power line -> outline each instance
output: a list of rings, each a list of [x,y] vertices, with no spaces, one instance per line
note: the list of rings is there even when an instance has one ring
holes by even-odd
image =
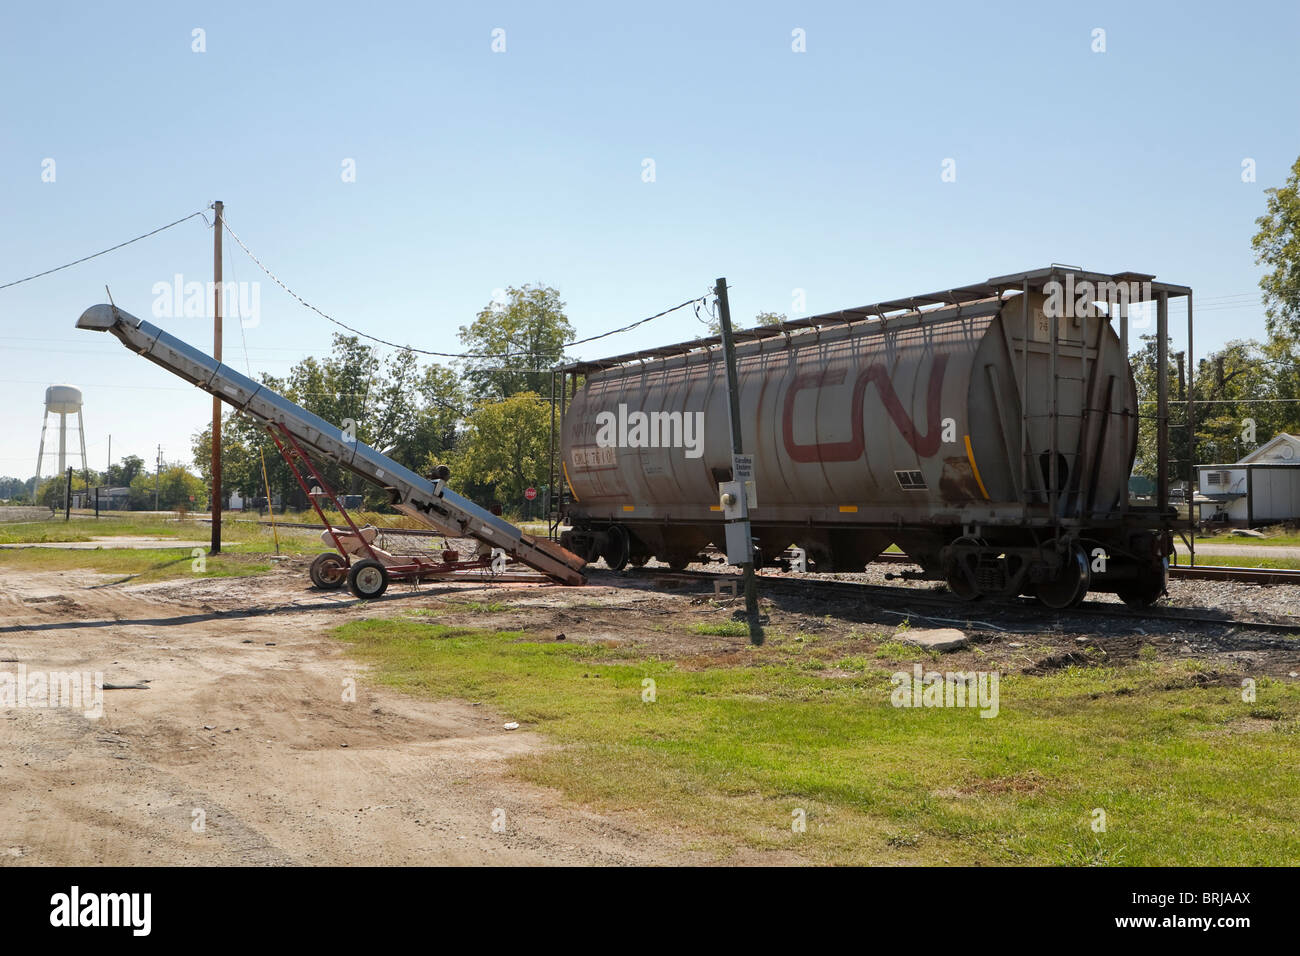
[[[202,209],[144,234],[140,235],[121,243],[71,262],[40,272],[36,274],[0,285],[1,290],[45,276],[93,259],[159,233],[195,217],[203,217]]]
[[[482,353],[450,353],[421,349],[388,341],[355,328],[335,318],[308,302],[291,289],[266,266],[231,229],[228,220],[223,215],[223,226],[235,241],[261,270],[287,293],[305,307],[329,321],[354,334],[394,349],[442,358],[459,359],[488,359],[507,360],[513,358],[530,356],[528,352]],[[697,296],[650,316],[599,334],[564,343],[558,347],[562,350],[628,331],[690,305],[703,301],[708,296]]]

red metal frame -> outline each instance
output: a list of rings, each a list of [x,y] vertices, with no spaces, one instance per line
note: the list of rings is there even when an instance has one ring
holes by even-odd
[[[364,537],[339,498],[306,452],[281,423],[267,426],[267,431],[334,543],[347,569],[352,565],[351,556],[341,543],[338,533],[319,505],[317,498],[323,495],[331,500],[371,559],[383,564],[392,579],[413,578],[418,581],[426,575],[448,573],[458,570],[490,567],[490,559],[477,559],[469,562],[447,561],[440,563],[384,564]],[[307,467],[321,489],[319,494],[313,493],[294,461],[295,455]],[[283,438],[276,436],[277,428]]]

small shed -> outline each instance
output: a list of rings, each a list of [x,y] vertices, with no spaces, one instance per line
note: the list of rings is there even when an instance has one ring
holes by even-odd
[[[1198,466],[1197,501],[1201,508],[1202,520],[1223,522],[1235,526],[1245,527],[1289,521],[1300,521],[1300,437],[1285,433],[1280,433],[1233,464],[1210,464]]]

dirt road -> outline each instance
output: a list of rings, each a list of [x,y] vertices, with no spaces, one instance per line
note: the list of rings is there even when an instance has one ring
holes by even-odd
[[[548,745],[537,735],[503,730],[504,717],[467,702],[424,702],[375,686],[324,630],[363,615],[346,592],[309,592],[300,568],[248,578],[105,587],[106,577],[88,572],[11,575],[0,587],[0,671],[102,671],[107,684],[146,682],[148,689],[104,690],[104,716],[94,720],[73,709],[0,708],[0,864],[590,864],[671,862],[682,857],[668,839],[564,803],[555,792],[519,783],[504,772],[506,758]],[[343,700],[349,679],[355,680],[356,702]],[[253,611],[253,616],[221,617],[221,611]]]

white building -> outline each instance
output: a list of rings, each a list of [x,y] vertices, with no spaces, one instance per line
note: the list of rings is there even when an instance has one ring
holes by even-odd
[[[1300,437],[1280,432],[1272,439],[1233,464],[1198,465],[1197,499],[1202,520],[1223,521],[1237,526],[1250,527],[1286,521],[1300,521]]]

